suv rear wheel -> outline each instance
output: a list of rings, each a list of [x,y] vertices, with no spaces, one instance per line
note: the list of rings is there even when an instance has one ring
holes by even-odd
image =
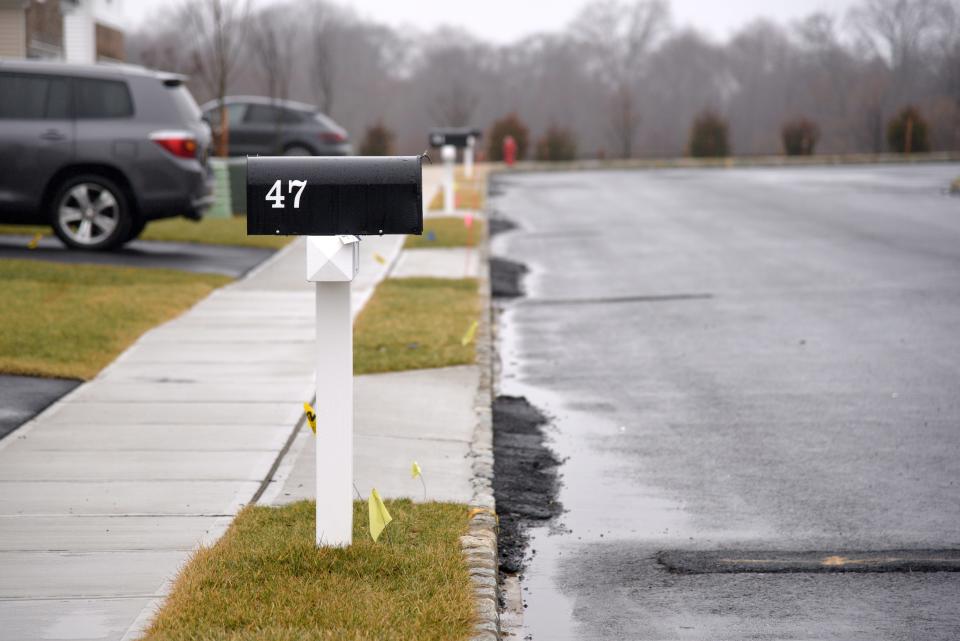
[[[90,250],[108,250],[118,247],[128,240],[133,222],[128,201],[122,190],[112,181],[99,175],[82,175],[70,178],[61,184],[52,201],[51,223],[55,233],[70,248]]]

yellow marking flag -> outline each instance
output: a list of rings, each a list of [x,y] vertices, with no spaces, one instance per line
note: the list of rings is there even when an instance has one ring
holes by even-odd
[[[378,253],[374,253],[373,256],[377,263],[382,264],[380,265],[385,264],[386,260],[385,257]]]
[[[461,341],[462,346],[466,346],[471,343],[474,339],[478,328],[478,321],[474,320],[469,327],[463,337]]]
[[[412,480],[422,476],[422,471],[418,463],[414,461],[411,468]]]
[[[304,409],[307,421],[313,433],[316,434],[316,414],[313,407],[308,403],[304,403]]]
[[[33,237],[27,244],[28,249],[36,249],[38,246],[40,241],[43,237],[43,233],[37,232]]]
[[[392,520],[392,518],[376,489],[372,488],[368,503],[370,533],[372,538],[376,542],[383,531]]]

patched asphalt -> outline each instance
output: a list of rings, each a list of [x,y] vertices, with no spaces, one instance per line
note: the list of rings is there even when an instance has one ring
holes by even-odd
[[[499,563],[502,572],[513,574],[522,571],[527,550],[527,529],[534,524],[541,524],[559,515],[563,510],[557,499],[558,484],[557,471],[559,461],[545,443],[544,429],[548,422],[547,418],[524,398],[499,396],[494,401],[492,410],[494,455],[494,492],[499,520]]]
[[[709,551],[680,550],[662,551],[657,555],[657,561],[672,572],[694,574],[719,573],[739,574],[744,573],[778,573],[899,572],[960,572],[960,549],[934,550],[890,550],[868,551],[833,550],[797,552],[792,551],[737,550]]]
[[[493,240],[493,255],[528,266],[522,298],[505,302],[498,316],[499,394],[523,397],[550,418],[545,442],[559,460],[561,515],[529,530],[528,560],[523,576],[524,626],[518,637],[541,641],[716,639],[954,640],[960,637],[960,575],[931,560],[960,551],[960,201],[942,193],[960,165],[942,165],[590,172],[499,175],[490,206],[519,226]],[[887,562],[875,571],[821,571],[824,558],[902,558],[906,550],[918,558]],[[743,562],[729,571],[715,571],[719,555]],[[746,571],[754,560],[783,571]],[[687,563],[685,573],[660,562],[669,558]],[[898,566],[922,563],[928,571],[898,571]],[[792,563],[808,571],[785,571]]]
[[[491,294],[494,299],[504,299],[517,298],[523,296],[522,280],[527,271],[526,265],[518,262],[499,258],[490,258],[490,267]]]

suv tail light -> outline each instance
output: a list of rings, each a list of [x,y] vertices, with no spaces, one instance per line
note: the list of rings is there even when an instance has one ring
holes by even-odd
[[[320,135],[321,140],[326,143],[333,144],[342,143],[347,141],[347,136],[341,133],[332,131],[328,131],[326,132],[322,132]]]
[[[178,158],[191,159],[196,159],[198,156],[199,146],[195,136],[189,132],[173,131],[162,131],[151,134],[151,140]]]

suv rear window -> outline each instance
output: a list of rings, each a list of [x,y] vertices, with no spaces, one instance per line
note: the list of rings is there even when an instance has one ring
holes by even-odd
[[[125,118],[133,116],[133,105],[129,90],[125,82],[119,81],[82,78],[75,78],[74,83],[76,98],[76,118],[96,119],[119,118]]]
[[[0,119],[69,119],[70,107],[70,99],[69,86],[67,78],[24,74],[0,74]]]
[[[165,82],[171,94],[174,103],[181,120],[186,123],[195,123],[201,120],[202,116],[202,112],[187,87],[181,83]]]

